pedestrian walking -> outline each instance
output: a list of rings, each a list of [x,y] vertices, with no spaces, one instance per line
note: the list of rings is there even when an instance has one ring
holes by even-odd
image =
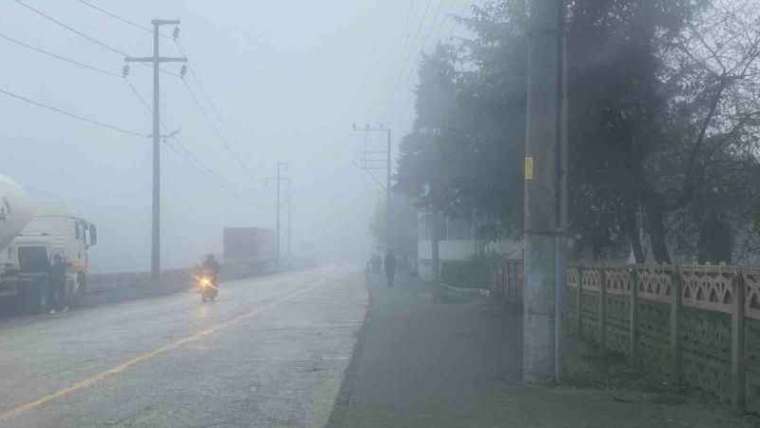
[[[392,251],[390,249],[386,254],[384,262],[384,266],[387,279],[388,283],[388,287],[393,287],[396,270],[397,266],[396,259]]]

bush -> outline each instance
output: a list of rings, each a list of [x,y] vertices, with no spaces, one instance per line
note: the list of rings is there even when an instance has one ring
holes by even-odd
[[[489,289],[492,276],[495,266],[493,258],[487,257],[477,257],[469,260],[445,261],[441,261],[441,279],[443,283],[451,286],[465,288],[470,288]]]

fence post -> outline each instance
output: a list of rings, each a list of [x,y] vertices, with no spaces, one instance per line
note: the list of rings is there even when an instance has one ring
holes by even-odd
[[[607,327],[606,316],[606,304],[607,306],[606,298],[607,294],[606,283],[606,267],[600,267],[600,283],[599,308],[599,339],[601,350],[606,350],[606,331]]]
[[[744,410],[746,402],[746,374],[744,357],[745,357],[745,294],[746,290],[742,275],[736,270],[732,283],[734,288],[734,307],[732,311],[732,321],[731,328],[732,336],[731,359],[732,393],[732,401],[736,409],[740,411]]]
[[[679,324],[681,305],[681,275],[678,267],[673,267],[671,273],[671,291],[670,314],[670,351],[672,367],[672,375],[674,384],[679,386],[681,379],[681,368],[680,341],[679,337],[680,333]]]
[[[634,267],[629,272],[630,293],[629,294],[629,347],[630,361],[636,364],[638,360],[638,298],[639,276],[637,269]]]
[[[582,300],[583,294],[583,266],[578,264],[577,269],[577,296],[576,296],[577,332],[579,338],[582,338],[583,304]]]

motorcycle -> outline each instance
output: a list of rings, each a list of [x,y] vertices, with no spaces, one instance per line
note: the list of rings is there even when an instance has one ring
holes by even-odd
[[[218,293],[218,286],[210,275],[202,274],[195,277],[197,286],[199,289],[201,296],[203,302],[213,301],[217,299]]]

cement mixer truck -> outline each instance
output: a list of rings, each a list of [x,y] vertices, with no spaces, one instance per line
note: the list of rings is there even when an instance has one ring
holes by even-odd
[[[34,205],[18,184],[6,177],[0,176],[0,298],[15,298],[25,312],[35,313],[50,306],[49,295],[49,266],[55,256],[60,255],[67,265],[65,283],[65,297],[68,302],[74,303],[84,294],[86,287],[86,277],[89,265],[88,248],[97,243],[97,232],[95,226],[83,219],[73,215],[63,207],[43,207]]]

